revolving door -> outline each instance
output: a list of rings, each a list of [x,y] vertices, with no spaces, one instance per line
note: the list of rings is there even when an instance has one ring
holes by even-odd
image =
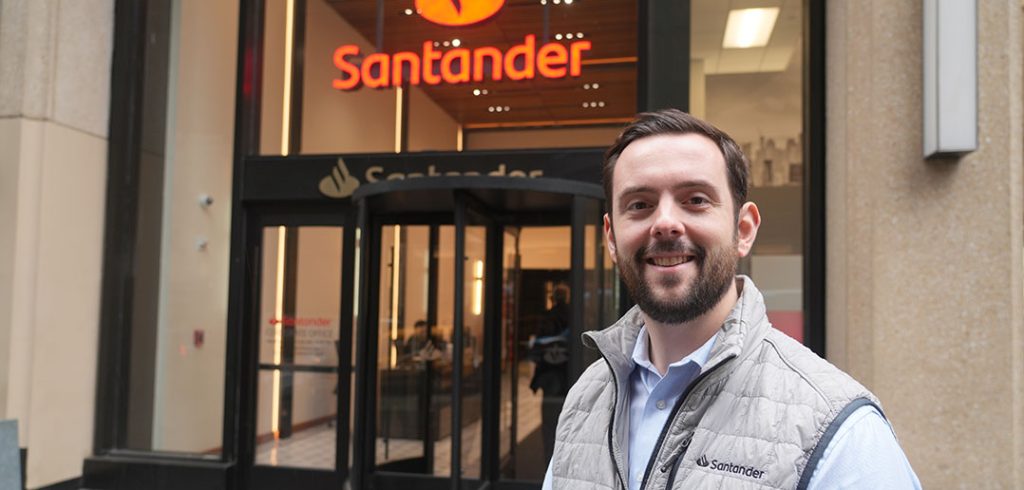
[[[357,296],[355,417],[352,470],[354,488],[539,488],[551,450],[557,415],[568,387],[597,355],[584,350],[577,339],[584,330],[604,327],[613,320],[618,304],[615,274],[604,250],[601,229],[601,189],[597,185],[566,180],[456,176],[386,181],[361,186],[352,197],[358,213],[359,245]]]

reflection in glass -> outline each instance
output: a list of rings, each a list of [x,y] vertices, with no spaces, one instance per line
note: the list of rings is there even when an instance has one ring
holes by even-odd
[[[259,334],[259,374],[257,394],[256,464],[331,469],[335,467],[338,374],[339,318],[342,297],[341,288],[342,227],[289,227],[265,227],[263,233]]]
[[[567,345],[570,316],[569,311],[571,292],[568,287],[570,267],[570,227],[505,227],[503,251],[502,324],[503,352],[500,398],[500,471],[503,479],[534,481],[542,480],[551,454],[555,426],[568,385],[567,374],[570,362]]]

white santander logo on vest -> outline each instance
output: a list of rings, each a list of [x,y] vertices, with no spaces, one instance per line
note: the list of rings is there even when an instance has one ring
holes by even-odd
[[[726,462],[721,462],[716,459],[709,461],[704,454],[695,463],[701,467],[709,467],[713,470],[730,473],[739,474],[756,479],[761,479],[764,475],[764,471],[751,467],[744,466]]]

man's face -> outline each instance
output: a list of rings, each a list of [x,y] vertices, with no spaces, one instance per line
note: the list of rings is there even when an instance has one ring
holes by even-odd
[[[759,222],[757,207],[746,202],[737,215],[730,192],[725,162],[720,150],[710,139],[698,134],[647,136],[629,144],[618,158],[613,175],[611,212],[605,216],[605,231],[608,245],[625,285],[642,310],[650,319],[664,323],[683,323],[699,317],[716,305],[732,284],[738,259],[749,253]]]

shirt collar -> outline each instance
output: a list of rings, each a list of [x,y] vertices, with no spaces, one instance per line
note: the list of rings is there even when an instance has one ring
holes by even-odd
[[[649,336],[646,330],[646,326],[642,326],[639,332],[638,337],[633,350],[632,357],[635,366],[639,366],[656,374],[658,370],[654,367],[649,358]],[[695,351],[675,362],[669,364],[668,369],[670,370],[674,367],[685,365],[690,362],[694,362],[702,370],[708,359],[715,342],[717,335],[713,335],[709,340]]]

